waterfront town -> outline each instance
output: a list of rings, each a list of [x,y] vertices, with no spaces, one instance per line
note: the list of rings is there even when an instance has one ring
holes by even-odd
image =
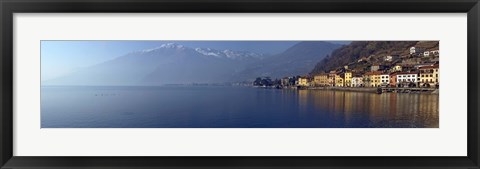
[[[253,86],[283,88],[312,89],[327,88],[334,89],[359,88],[382,89],[420,89],[429,89],[429,91],[434,91],[439,88],[439,49],[429,50],[413,46],[410,47],[407,55],[364,56],[357,60],[341,67],[328,71],[310,75],[286,77],[279,79],[272,80],[268,77],[258,78],[253,82]]]

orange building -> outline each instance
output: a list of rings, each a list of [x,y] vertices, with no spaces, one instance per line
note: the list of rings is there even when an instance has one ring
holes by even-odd
[[[397,82],[397,72],[394,72],[390,74],[390,78],[389,85],[392,87],[396,87],[397,85],[396,86]]]
[[[371,71],[373,72],[368,72],[364,74],[364,79],[366,79],[365,83],[363,84],[367,87],[379,87],[381,84],[381,79],[380,79],[382,72],[380,71]]]

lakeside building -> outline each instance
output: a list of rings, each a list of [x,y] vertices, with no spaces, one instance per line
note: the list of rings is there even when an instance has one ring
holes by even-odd
[[[328,74],[324,73],[314,76],[314,79],[312,83],[308,84],[308,78],[304,78],[306,79],[300,78],[299,81],[300,81],[299,85],[304,86],[323,86],[346,87],[438,87],[439,83],[439,69],[437,65],[432,66],[424,66],[415,71],[409,72],[396,72],[388,73],[380,71],[367,72],[362,75],[360,74],[352,75],[352,72],[338,73],[333,73],[333,71]]]
[[[380,80],[380,75],[383,73],[379,71],[371,71],[373,72],[368,72],[364,74],[364,81],[366,82],[365,86],[370,87],[379,87],[381,83]]]
[[[400,72],[398,73],[397,74],[397,87],[417,87],[418,79],[417,75],[419,74],[416,72]]]
[[[358,75],[353,77],[352,78],[352,87],[363,87],[363,77]]]
[[[371,58],[375,55],[360,58],[357,62],[361,64],[359,67],[356,62],[350,63],[332,70],[327,73],[323,73],[310,77],[305,76],[301,77],[295,77],[295,85],[308,87],[309,86],[320,86],[324,87],[328,86],[333,87],[439,87],[439,65],[438,50],[427,51],[423,48],[411,47],[409,56],[401,55],[389,55],[375,58]],[[287,83],[288,80],[291,84],[291,80],[282,79],[282,85]],[[430,57],[428,58],[421,58],[421,56]],[[368,63],[372,61],[371,65],[364,63]],[[397,58],[403,58],[400,60]]]
[[[390,73],[389,78],[390,76],[389,85],[391,87],[397,87],[397,76],[398,72],[392,72],[394,73]]]
[[[335,84],[334,86],[338,87],[342,87],[346,86],[344,84],[344,74],[340,73],[337,73],[335,76]]]
[[[297,82],[297,86],[303,86],[307,87],[305,86],[310,86],[310,78],[305,76],[301,76],[303,77],[299,77]]]
[[[336,72],[334,71],[330,71],[330,73],[328,75],[328,86],[335,86],[335,82]]]
[[[314,76],[314,82],[315,86],[329,86],[328,75],[329,74],[323,73],[322,74]]]
[[[344,75],[344,83],[345,87],[351,87],[352,85],[352,72],[345,72]]]
[[[434,70],[434,76],[436,79],[435,78],[436,83],[436,87],[439,87],[440,81],[439,77],[440,79],[439,72],[439,65],[436,65],[436,68]]]
[[[438,65],[433,65],[435,66],[424,66],[419,68],[420,72],[419,77],[420,75],[420,79],[419,83],[420,87],[436,87],[438,84],[438,77],[439,73],[438,72],[439,68]]]
[[[384,74],[386,73],[380,75],[380,86],[384,87],[388,87],[389,85],[390,75],[388,74]]]
[[[288,77],[284,77],[286,78],[282,78],[281,81],[281,85],[284,86],[289,86],[289,83],[290,81]]]
[[[284,77],[286,78],[282,78],[281,81],[281,85],[284,86],[294,86],[297,80],[295,77]]]

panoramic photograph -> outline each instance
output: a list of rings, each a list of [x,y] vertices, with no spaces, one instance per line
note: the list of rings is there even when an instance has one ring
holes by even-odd
[[[41,128],[439,128],[439,92],[440,87],[439,62],[439,41],[258,41],[212,41],[208,40],[176,41],[129,41],[125,40],[117,41],[97,40],[73,41],[43,40],[41,44]]]

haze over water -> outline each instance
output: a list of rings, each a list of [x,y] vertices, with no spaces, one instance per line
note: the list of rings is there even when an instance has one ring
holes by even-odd
[[[217,86],[171,86],[149,87],[92,87],[42,86],[41,91],[41,128],[48,128],[373,128],[439,128],[439,94],[417,94],[385,93],[381,94],[324,90],[282,90],[247,87]]]

